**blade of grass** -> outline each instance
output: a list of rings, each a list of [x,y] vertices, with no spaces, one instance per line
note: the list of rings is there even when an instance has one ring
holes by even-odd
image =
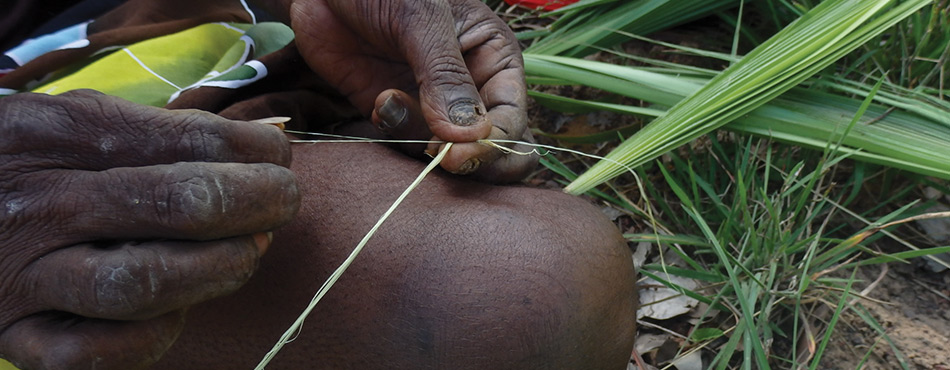
[[[554,30],[528,47],[526,51],[533,53],[581,57],[596,51],[600,48],[609,47],[627,39],[617,31],[641,34],[646,34],[702,17],[738,5],[741,0],[641,0],[639,1],[617,1],[613,2],[583,1],[547,14],[563,16],[559,21],[565,23],[572,22],[582,17],[586,18],[589,22],[575,22],[568,26],[556,23],[550,27]]]
[[[842,292],[838,303],[825,331],[824,335],[816,353],[809,367],[810,370],[814,370],[817,368],[831,338],[834,329],[839,319],[842,312],[845,308],[850,306],[847,301],[854,281],[856,280],[857,269],[854,269],[851,276],[846,285],[844,292]]]

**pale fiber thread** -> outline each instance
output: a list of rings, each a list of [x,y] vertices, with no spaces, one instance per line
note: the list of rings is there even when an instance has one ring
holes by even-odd
[[[599,160],[607,161],[622,167],[635,176],[637,176],[633,168],[625,164],[615,160],[575,150],[540,144],[513,140],[489,139],[481,139],[476,142],[495,148],[504,153],[525,156],[536,154],[540,156],[548,155],[535,148],[527,152],[521,152],[498,144],[519,144],[547,150],[548,151],[561,151]],[[307,132],[290,130],[284,130],[288,133],[299,134],[313,136],[321,136],[334,138],[338,140],[290,140],[291,143],[350,143],[354,142],[367,143],[403,143],[410,144],[447,143],[443,141],[420,140],[373,139],[351,136],[311,132]]]
[[[275,345],[264,357],[255,369],[262,370],[276,355],[281,350],[285,344],[290,343],[293,339],[300,331],[303,323],[306,318],[325,294],[335,283],[342,274],[349,266],[381,225],[407,196],[413,190],[418,186],[428,173],[432,171],[442,160],[451,147],[453,143],[446,143],[442,150],[438,154],[409,186],[396,200],[358,244],[343,263],[336,269],[320,288],[313,298],[308,306],[293,324],[285,332],[280,339]]]

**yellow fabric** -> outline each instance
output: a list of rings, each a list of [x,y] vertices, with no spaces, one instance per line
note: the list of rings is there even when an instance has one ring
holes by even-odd
[[[166,105],[170,96],[205,78],[217,67],[228,62],[238,64],[243,62],[239,53],[229,51],[252,25],[236,24],[210,23],[177,33],[141,42],[111,53],[67,76],[35,88],[34,92],[57,94],[81,88],[88,88],[124,98],[137,103],[158,106]]]
[[[0,359],[0,370],[18,370],[18,369],[8,362],[2,359]]]

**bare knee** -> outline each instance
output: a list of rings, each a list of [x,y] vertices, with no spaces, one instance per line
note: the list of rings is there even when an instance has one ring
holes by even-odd
[[[624,368],[628,360],[635,329],[634,273],[629,251],[617,230],[596,209],[580,199],[551,191],[482,185],[437,175],[426,179],[382,227],[312,314],[298,338],[277,356],[276,365],[316,368],[360,368],[557,369]],[[295,151],[295,168],[304,197],[298,220],[278,232],[258,274],[236,295],[193,310],[186,331],[170,356],[195,367],[217,347],[229,351],[227,359],[253,364],[291,323],[329,272],[336,268],[388,206],[418,172],[421,166],[386,150],[361,144],[351,146],[315,147]]]
[[[456,253],[459,259],[454,267],[457,272],[445,271],[445,276],[432,276],[431,279],[450,279],[456,283],[452,289],[472,289],[472,283],[482,288],[479,294],[454,296],[445,294],[441,304],[450,307],[452,312],[478,316],[481,312],[490,312],[459,330],[470,333],[486,327],[495,330],[479,337],[480,345],[470,346],[496,361],[484,364],[492,368],[545,369],[623,369],[628,361],[635,330],[635,302],[634,273],[628,248],[616,229],[600,212],[581,200],[560,193],[521,188],[507,188],[498,195],[512,203],[499,213],[497,202],[491,208],[469,212],[456,221],[474,223],[483,231],[479,239],[472,239],[456,246],[472,250]],[[468,338],[462,336],[457,344],[461,346]]]
[[[519,187],[496,187],[433,174],[400,207],[359,258],[366,267],[351,278],[351,294],[367,294],[376,298],[350,299],[364,304],[362,321],[385,322],[386,326],[365,333],[391,346],[378,351],[393,354],[388,363],[403,361],[413,368],[468,368],[557,369],[624,368],[629,359],[635,328],[635,303],[634,274],[630,252],[618,230],[596,209],[583,200],[559,192]],[[342,224],[361,224],[364,231],[418,172],[400,156],[374,148],[358,148],[348,155],[326,148],[317,155],[321,160],[336,159],[354,169],[320,188],[325,189],[347,186],[361,202],[376,204],[375,210],[353,208],[330,217]],[[323,215],[355,202],[334,200],[340,196],[327,196],[320,203],[340,203],[315,212]],[[339,243],[352,246],[362,233]],[[319,171],[334,178],[336,170]],[[370,343],[361,342],[356,346],[365,349]],[[376,311],[364,307],[380,307]]]

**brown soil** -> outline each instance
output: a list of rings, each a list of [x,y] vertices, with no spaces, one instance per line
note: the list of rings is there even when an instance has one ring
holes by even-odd
[[[950,272],[931,273],[913,263],[907,264],[891,263],[887,267],[877,266],[865,267],[859,274],[863,282],[861,289],[877,279],[883,271],[885,277],[867,296],[882,303],[867,300],[860,302],[877,321],[893,344],[893,349],[881,334],[874,330],[861,318],[850,312],[843,316],[829,346],[829,352],[823,357],[821,369],[899,369],[903,367],[901,362],[906,360],[906,366],[911,369],[926,369],[945,370],[950,369],[950,282]]]

